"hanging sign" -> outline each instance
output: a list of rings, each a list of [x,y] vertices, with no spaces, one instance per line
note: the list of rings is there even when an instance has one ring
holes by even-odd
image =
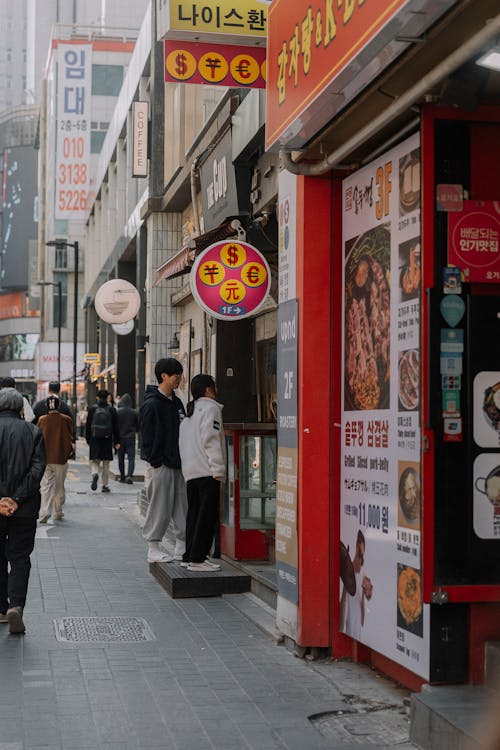
[[[461,267],[466,282],[477,282],[496,283],[500,282],[500,252],[499,248],[500,232],[500,201],[464,201],[463,211],[448,214],[448,264]]]
[[[197,259],[191,271],[191,289],[196,302],[207,312],[220,320],[235,320],[254,315],[264,303],[269,291],[271,280],[270,270],[266,258],[253,246],[243,241],[220,241],[209,246]]]
[[[137,315],[140,307],[140,296],[134,285],[127,281],[122,279],[112,279],[101,286],[97,292],[94,300],[94,304],[97,314],[104,322],[114,324],[121,324],[131,320]]]
[[[166,82],[216,85],[228,87],[257,88],[264,88],[266,84],[266,48],[250,47],[244,46],[172,41],[166,40],[164,44],[165,68],[164,73]]]
[[[453,328],[461,321],[465,312],[465,303],[461,297],[453,295],[453,296],[444,297],[441,301],[440,306],[440,312],[447,324]]]
[[[192,2],[192,0],[163,0],[157,19],[158,39],[170,39],[242,44],[266,45],[268,0],[203,0],[203,2]]]

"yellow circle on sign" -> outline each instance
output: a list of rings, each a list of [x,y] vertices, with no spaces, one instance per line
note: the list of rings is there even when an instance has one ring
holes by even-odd
[[[267,272],[265,268],[261,263],[256,262],[252,262],[246,264],[242,270],[241,275],[244,284],[251,287],[257,287],[263,284],[267,278]]]
[[[222,264],[216,261],[207,261],[201,264],[198,270],[198,275],[201,281],[206,285],[212,287],[219,285],[225,279],[225,270]]]
[[[229,279],[222,284],[220,291],[220,295],[223,301],[232,305],[237,305],[242,302],[246,294],[245,286],[239,281],[235,279]]]
[[[199,72],[206,81],[210,83],[219,83],[224,80],[228,72],[229,67],[225,58],[219,53],[214,51],[204,54],[200,59],[198,65]]]
[[[236,56],[231,60],[230,67],[231,75],[236,82],[242,85],[251,85],[258,78],[260,71],[259,65],[255,58],[250,55],[241,54]]]
[[[185,81],[191,78],[196,71],[196,59],[189,51],[182,49],[178,49],[173,51],[166,57],[166,70],[174,79],[181,81]]]
[[[245,248],[238,243],[234,242],[235,243],[229,243],[223,246],[220,255],[222,261],[226,267],[233,268],[237,268],[243,265],[246,260],[247,254]]]
[[[264,81],[267,81],[267,60],[264,60],[261,65],[261,74]]]

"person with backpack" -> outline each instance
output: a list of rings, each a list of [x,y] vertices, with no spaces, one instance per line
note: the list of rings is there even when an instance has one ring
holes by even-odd
[[[120,447],[117,454],[120,477],[118,480],[132,485],[135,465],[135,448],[136,434],[139,428],[139,419],[137,410],[133,408],[133,404],[131,396],[126,392],[121,398],[118,405],[117,411]],[[125,456],[128,455],[128,470],[126,474],[125,470]]]
[[[116,450],[120,448],[117,414],[115,408],[107,403],[108,390],[102,389],[97,392],[97,401],[89,410],[86,425],[86,440],[89,447],[89,458],[92,476],[91,489],[95,491],[98,485],[99,477],[99,470],[101,469],[102,492],[106,493],[110,492],[109,483],[109,465],[113,458],[113,444]]]

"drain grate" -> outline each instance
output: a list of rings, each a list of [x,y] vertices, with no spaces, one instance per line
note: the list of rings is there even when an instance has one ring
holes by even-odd
[[[127,642],[132,643],[150,641],[155,640],[155,636],[149,625],[143,618],[129,617],[68,617],[53,621],[56,638],[59,642],[79,643],[86,642],[113,643],[117,642],[122,643]]]
[[[345,713],[337,711],[330,714],[326,713],[310,717],[311,722],[321,735],[337,744],[359,746],[375,745],[387,748],[394,746],[404,746],[413,747],[409,742],[409,724],[407,714],[402,708],[394,708],[386,710],[357,711],[348,708]]]

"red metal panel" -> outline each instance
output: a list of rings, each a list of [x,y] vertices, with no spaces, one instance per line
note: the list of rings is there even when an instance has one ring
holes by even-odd
[[[328,646],[330,642],[330,528],[331,524],[330,497],[331,454],[330,450],[331,398],[330,332],[333,328],[331,314],[331,176],[321,178],[299,178],[297,185],[297,296],[299,300],[299,341],[298,364],[299,390],[298,528],[299,534],[299,592],[298,643],[311,646]]]

